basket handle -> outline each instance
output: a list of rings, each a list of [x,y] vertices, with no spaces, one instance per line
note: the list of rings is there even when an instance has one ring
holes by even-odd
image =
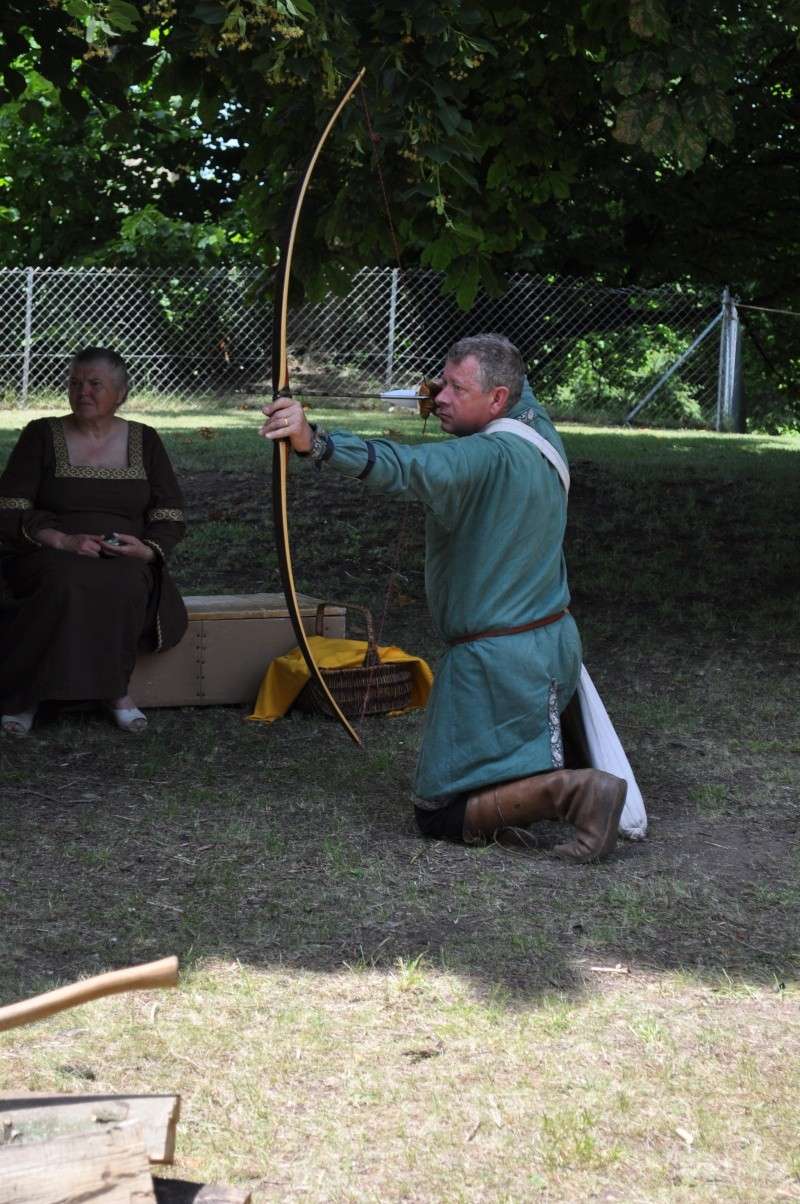
[[[315,634],[319,636],[323,635],[324,618],[326,607],[331,606],[337,606],[348,611],[357,611],[361,615],[365,627],[367,647],[363,663],[364,667],[371,667],[380,663],[375,637],[372,615],[368,608],[356,604],[346,603],[337,603],[329,601],[322,601],[317,605],[315,624]]]

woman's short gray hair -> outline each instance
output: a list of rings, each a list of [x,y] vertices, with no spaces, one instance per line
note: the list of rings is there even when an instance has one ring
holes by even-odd
[[[469,356],[475,357],[479,367],[481,384],[484,391],[499,386],[505,386],[509,391],[507,410],[512,408],[520,399],[525,373],[524,364],[520,352],[506,337],[495,333],[484,333],[460,339],[449,348],[446,357],[447,361],[458,364]]]
[[[81,349],[74,355],[71,361],[71,366],[90,363],[97,361],[105,362],[114,372],[118,380],[122,392],[126,397],[129,386],[129,377],[126,363],[120,354],[111,348],[90,346]]]

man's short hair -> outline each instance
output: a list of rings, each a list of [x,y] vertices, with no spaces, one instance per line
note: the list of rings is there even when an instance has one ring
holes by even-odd
[[[495,333],[484,333],[460,339],[449,348],[445,360],[458,364],[471,355],[478,361],[481,385],[484,391],[503,385],[509,390],[507,409],[511,408],[519,401],[524,381],[525,369],[520,352],[506,337]]]
[[[101,361],[109,365],[114,371],[118,379],[122,391],[127,394],[129,386],[129,377],[126,363],[120,354],[111,348],[90,346],[81,349],[73,356],[70,366]]]

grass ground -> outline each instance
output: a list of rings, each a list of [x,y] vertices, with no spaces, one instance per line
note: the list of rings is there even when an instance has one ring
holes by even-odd
[[[267,728],[245,723],[236,707],[155,711],[144,738],[122,737],[91,711],[64,714],[41,726],[27,742],[1,744],[0,999],[2,1003],[109,968],[177,952],[183,965],[180,990],[107,999],[0,1036],[0,1090],[179,1091],[183,1097],[176,1174],[251,1186],[255,1201],[569,1202],[800,1201],[800,1141],[798,1137],[800,768],[797,516],[800,511],[800,440],[564,428],[574,476],[567,555],[585,657],[634,763],[650,811],[650,835],[598,866],[579,867],[420,840],[410,819],[410,784],[420,717],[367,720],[360,754],[330,721],[297,716]],[[279,589],[268,514],[269,456],[254,435],[254,412],[154,406],[148,418],[162,431],[185,487],[192,528],[173,565],[186,593]],[[421,516],[416,508],[378,500],[295,461],[290,506],[297,576],[304,592],[366,604],[383,616],[389,573],[400,568],[382,636],[436,662],[437,648],[423,599]],[[402,414],[318,413],[324,423],[418,439],[417,420]],[[26,414],[0,412],[0,452],[5,455]]]

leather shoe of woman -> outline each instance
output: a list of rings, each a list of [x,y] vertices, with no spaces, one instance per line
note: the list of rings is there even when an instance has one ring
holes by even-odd
[[[147,719],[143,712],[137,707],[120,709],[109,707],[108,710],[116,725],[120,730],[134,734],[143,732],[147,726]]]
[[[4,714],[0,720],[0,728],[5,735],[16,737],[23,737],[28,735],[32,727],[36,712],[35,708],[31,710],[15,714]]]

